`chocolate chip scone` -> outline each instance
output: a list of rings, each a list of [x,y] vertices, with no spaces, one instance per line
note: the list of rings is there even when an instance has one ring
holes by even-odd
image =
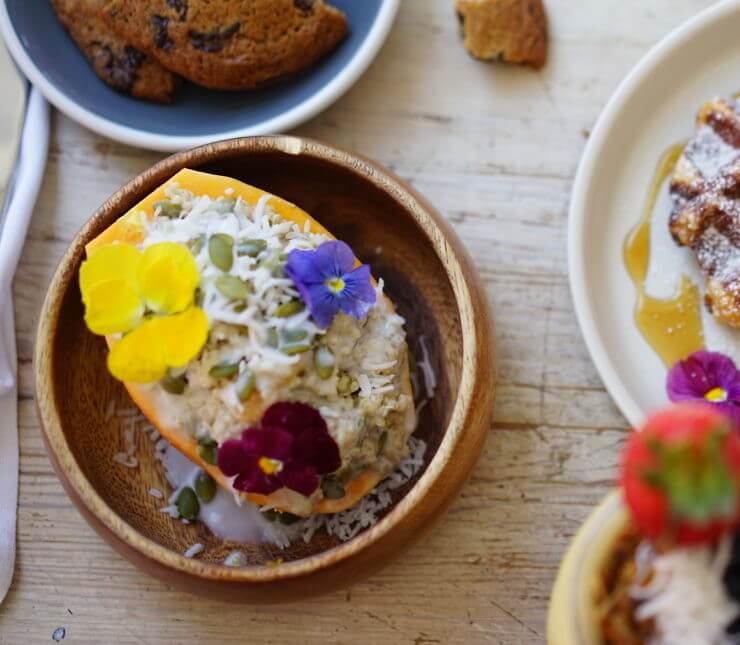
[[[457,0],[456,8],[461,27],[465,47],[472,57],[487,61],[498,60],[510,63],[525,63],[539,69],[546,63],[547,49],[547,20],[542,0]]]
[[[138,98],[164,103],[171,103],[180,84],[180,79],[153,59],[131,45],[112,30],[102,16],[102,10],[108,0],[51,0],[51,3],[64,27],[92,65],[97,75],[109,85],[117,90]]]
[[[109,23],[119,34],[175,72],[196,83],[210,88],[231,90],[248,89],[304,69],[334,49],[347,33],[347,22],[344,14],[321,0],[112,0],[104,10]]]
[[[672,176],[670,188],[674,206],[669,223],[671,233],[679,245],[691,247],[706,278],[706,304],[718,321],[740,329],[740,99],[716,99],[704,105],[698,113],[696,133],[687,144]]]

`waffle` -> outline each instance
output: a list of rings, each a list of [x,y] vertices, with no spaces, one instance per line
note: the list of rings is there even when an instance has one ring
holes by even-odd
[[[669,225],[672,236],[678,245],[691,247],[706,278],[705,304],[718,321],[740,329],[740,99],[716,99],[704,105],[698,113],[696,133],[688,143],[677,164],[671,179],[670,188],[673,205]]]

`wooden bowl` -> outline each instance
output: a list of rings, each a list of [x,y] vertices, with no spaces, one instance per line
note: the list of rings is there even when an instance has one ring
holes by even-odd
[[[92,526],[115,548],[142,569],[184,590],[224,599],[251,602],[273,602],[301,598],[345,586],[380,568],[423,532],[457,495],[479,455],[491,420],[495,388],[492,326],[485,298],[470,260],[458,239],[434,208],[402,181],[371,161],[312,140],[280,136],[228,140],[170,156],[134,179],[106,201],[82,229],[62,259],[47,293],[38,330],[35,360],[37,403],[48,453],[69,496]],[[406,320],[410,347],[418,356],[420,335],[425,336],[438,382],[435,398],[422,411],[417,434],[428,442],[424,468],[415,479],[396,491],[393,505],[376,524],[345,543],[318,533],[308,545],[300,540],[284,550],[262,544],[238,548],[248,555],[249,566],[233,569],[222,564],[225,555],[237,547],[214,538],[199,522],[186,526],[157,510],[165,503],[147,494],[150,487],[170,490],[146,436],[135,436],[139,468],[129,470],[112,462],[114,454],[125,449],[123,419],[107,414],[111,400],[127,408],[132,405],[123,388],[106,371],[104,341],[86,330],[78,285],[78,272],[87,243],[159,185],[184,167],[236,177],[294,202],[351,245],[360,259],[369,263]],[[197,558],[189,559],[180,554],[197,541],[207,547]]]

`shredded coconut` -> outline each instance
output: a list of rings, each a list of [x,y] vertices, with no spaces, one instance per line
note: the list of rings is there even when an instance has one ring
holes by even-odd
[[[204,545],[201,543],[196,543],[190,547],[183,553],[184,557],[188,558],[192,558],[201,553],[204,549]]]
[[[436,375],[431,365],[430,356],[426,344],[426,337],[421,334],[419,341],[422,352],[422,360],[417,363],[418,367],[421,368],[426,392],[428,399],[432,399],[434,396],[437,384]]]
[[[157,499],[161,499],[165,496],[164,495],[160,489],[156,488],[151,488],[148,490],[148,494],[153,497]]]
[[[633,587],[631,594],[634,599],[640,601],[635,613],[636,618],[641,621],[651,619],[655,621],[656,637],[651,641],[651,645],[683,645],[689,643],[713,645],[723,645],[732,643],[725,631],[726,626],[740,613],[740,606],[727,595],[722,582],[722,575],[729,561],[732,545],[732,536],[726,536],[715,549],[707,546],[672,550],[662,555],[656,555],[652,561],[652,577],[646,585]]]

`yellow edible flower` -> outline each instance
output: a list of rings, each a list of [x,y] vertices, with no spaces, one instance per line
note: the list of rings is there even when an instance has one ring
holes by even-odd
[[[130,244],[108,244],[95,248],[81,266],[79,279],[87,327],[97,335],[125,334],[114,343],[108,357],[108,368],[118,380],[145,383],[161,380],[169,367],[181,368],[198,355],[208,337],[208,321],[204,312],[193,304],[195,291],[200,279],[194,259],[186,247],[180,243],[164,242],[150,245],[142,252]]]

